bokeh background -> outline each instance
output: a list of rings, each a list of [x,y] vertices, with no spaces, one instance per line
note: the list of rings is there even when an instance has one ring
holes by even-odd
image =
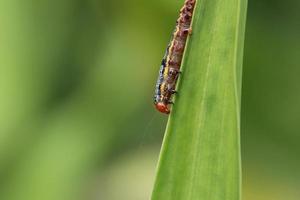
[[[138,200],[149,199],[154,179],[157,160],[166,122],[166,116],[157,113],[152,107],[152,96],[160,62],[182,4],[182,0],[121,0],[117,1],[93,0],[46,0],[42,1],[26,0],[0,0],[0,200]],[[242,109],[242,133],[243,187],[243,200],[298,200],[300,196],[300,104],[300,12],[300,1],[292,0],[249,0],[244,63]]]

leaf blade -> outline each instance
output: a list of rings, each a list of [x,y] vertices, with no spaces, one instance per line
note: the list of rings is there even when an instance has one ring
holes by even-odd
[[[239,127],[240,97],[242,62],[243,43],[245,22],[246,6],[246,0],[214,0],[208,1],[202,0],[197,3],[193,23],[193,34],[188,43],[182,68],[183,72],[181,79],[178,85],[179,94],[176,98],[172,113],[169,119],[160,158],[157,176],[152,196],[152,200],[161,199],[167,200],[186,199],[195,199],[236,200],[240,199],[240,158]]]

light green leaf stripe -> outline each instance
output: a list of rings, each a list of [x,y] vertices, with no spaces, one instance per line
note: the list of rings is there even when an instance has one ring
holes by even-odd
[[[151,200],[241,200],[240,130],[240,114],[241,82],[243,49],[247,0],[198,0],[195,10],[193,21],[193,34],[189,39],[182,68],[182,72],[178,86],[179,93],[176,98],[168,123],[159,161],[158,170]]]

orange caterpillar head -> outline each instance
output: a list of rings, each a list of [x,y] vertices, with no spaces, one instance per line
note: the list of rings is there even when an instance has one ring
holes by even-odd
[[[159,102],[155,104],[156,109],[161,112],[167,114],[171,113],[170,112],[169,107],[168,109],[168,105],[162,102]]]

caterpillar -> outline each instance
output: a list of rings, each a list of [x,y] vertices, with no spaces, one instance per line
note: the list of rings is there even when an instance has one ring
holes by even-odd
[[[180,69],[183,55],[188,35],[190,35],[192,31],[191,25],[193,12],[195,6],[196,0],[186,0],[183,6],[180,11],[180,15],[176,22],[175,32],[174,30],[171,40],[167,48],[164,56],[162,60],[156,85],[155,90],[154,100],[154,104],[157,110],[163,113],[168,114],[170,113],[170,109],[169,105],[173,104],[172,99],[173,94],[178,93],[175,89],[178,77],[181,72]]]

